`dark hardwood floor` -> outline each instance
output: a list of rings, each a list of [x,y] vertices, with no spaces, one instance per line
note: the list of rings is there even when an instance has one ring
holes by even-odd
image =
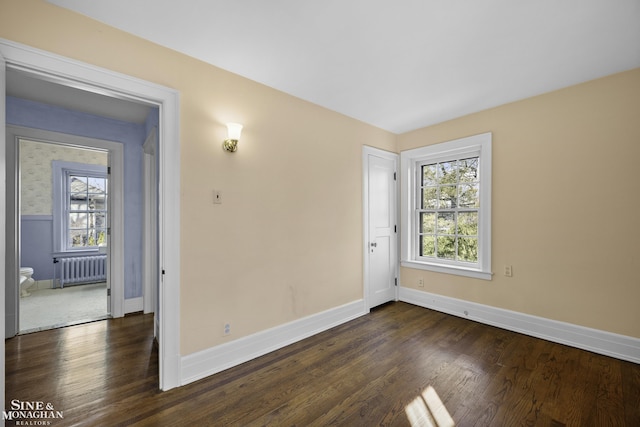
[[[234,368],[166,393],[158,391],[157,352],[152,337],[152,315],[139,315],[20,336],[6,341],[6,409],[15,401],[49,403],[65,417],[51,420],[49,425],[114,426],[125,425],[170,426],[320,426],[429,425],[430,410],[438,414],[434,390],[457,426],[640,426],[640,365],[615,359],[525,336],[403,303],[389,303],[363,317]]]

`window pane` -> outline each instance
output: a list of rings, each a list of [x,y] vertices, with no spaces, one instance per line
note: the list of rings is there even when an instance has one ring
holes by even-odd
[[[436,169],[436,164],[432,164],[430,165],[426,165],[422,166],[422,174],[423,186],[432,185],[436,184],[437,183],[436,178],[437,174]]]
[[[71,192],[86,192],[88,179],[86,176],[81,176],[71,175],[69,176],[70,188]]]
[[[88,246],[106,246],[106,229],[91,229],[88,234],[87,243]]]
[[[86,230],[69,230],[69,247],[82,247],[86,246],[88,239],[87,235]]]
[[[437,222],[437,234],[455,234],[455,214],[452,212],[442,212],[438,213]]]
[[[460,235],[477,236],[478,232],[478,212],[458,212],[458,228],[457,233]]]
[[[435,257],[435,237],[433,236],[424,235],[420,237],[420,249],[421,251],[420,256],[429,257]]]
[[[453,184],[457,183],[456,165],[457,161],[452,161],[448,162],[443,162],[438,164],[437,171],[437,179],[439,184]]]
[[[457,186],[441,186],[440,188],[439,201],[438,208],[442,209],[453,208],[457,207]]]
[[[479,184],[464,184],[459,186],[459,207],[479,207]]]
[[[106,179],[104,178],[97,178],[89,177],[88,180],[88,190],[90,193],[99,194],[105,194],[106,192]]]
[[[461,261],[470,262],[474,262],[474,263],[478,261],[478,242],[477,238],[466,237],[462,237],[458,239],[458,259]]]
[[[87,227],[87,214],[83,213],[73,213],[69,214],[69,228],[83,228],[83,229]]]
[[[104,210],[106,206],[105,201],[105,197],[102,195],[89,195],[88,208],[88,209],[93,210]]]
[[[70,203],[70,210],[75,211],[86,211],[88,208],[88,204],[86,201],[80,200],[71,200]]]
[[[105,228],[107,224],[106,219],[106,215],[103,211],[98,213],[90,213],[89,216],[89,226],[92,228]]]
[[[479,160],[478,156],[473,158],[465,159],[459,161],[459,182],[466,182],[470,183],[479,181]]]
[[[437,194],[437,187],[427,187],[422,189],[422,195],[423,193],[422,202],[422,209],[433,209],[437,208],[437,201],[438,203]]]
[[[455,237],[451,236],[437,236],[437,257],[445,259],[455,259]]]
[[[106,229],[97,229],[96,232],[96,245],[99,246],[106,246],[107,244],[107,234]]]
[[[421,213],[421,215],[422,233],[426,233],[431,234],[435,233],[436,214],[434,213]]]

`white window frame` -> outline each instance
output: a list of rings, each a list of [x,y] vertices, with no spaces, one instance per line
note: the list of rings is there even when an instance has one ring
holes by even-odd
[[[401,152],[401,235],[402,239],[401,256],[401,266],[406,267],[464,276],[488,280],[492,280],[491,263],[491,157],[492,133],[486,133],[477,135],[405,151]],[[426,162],[435,162],[479,156],[480,180],[480,201],[478,231],[478,263],[471,263],[448,260],[431,259],[419,256],[418,210],[420,196],[419,192],[420,184],[418,178],[420,166]]]
[[[52,161],[53,183],[53,241],[55,250],[57,254],[74,253],[95,253],[100,251],[99,246],[75,248],[68,247],[67,240],[68,233],[67,200],[68,196],[67,191],[68,186],[67,181],[67,176],[71,174],[73,175],[101,177],[108,178],[108,170],[106,166],[63,161]],[[107,222],[109,225],[109,219],[107,215]],[[112,201],[108,199],[108,204]]]

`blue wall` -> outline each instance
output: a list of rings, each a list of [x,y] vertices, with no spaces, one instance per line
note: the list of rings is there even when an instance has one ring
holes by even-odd
[[[53,246],[53,220],[51,215],[30,215],[21,217],[21,242],[24,242],[27,246],[22,245],[21,256],[21,264],[34,269],[33,279],[37,280],[46,280],[54,277],[55,272],[51,254]]]
[[[143,145],[148,133],[158,122],[158,110],[153,108],[145,124],[131,123],[93,115],[8,96],[6,100],[6,118],[7,124],[113,141],[122,143],[124,148],[124,215],[125,299],[142,297],[142,258],[143,238],[142,234],[143,216]],[[33,262],[34,276],[37,280],[50,279],[54,277],[44,277],[45,271],[39,272],[35,265],[52,264],[52,229],[47,239],[33,239],[32,236],[42,236],[41,229],[35,230],[29,229],[36,226],[42,228],[42,221],[22,221],[22,259]],[[35,259],[26,254],[40,254],[49,252],[46,260]],[[42,250],[44,245],[48,245],[47,251]],[[46,274],[51,274],[52,269]]]

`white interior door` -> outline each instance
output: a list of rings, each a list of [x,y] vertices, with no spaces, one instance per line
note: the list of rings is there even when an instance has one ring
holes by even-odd
[[[397,239],[397,188],[396,173],[398,161],[397,154],[365,147],[363,163],[365,175],[365,207],[365,291],[369,309],[370,308],[396,299],[398,258],[397,253],[398,244]]]

